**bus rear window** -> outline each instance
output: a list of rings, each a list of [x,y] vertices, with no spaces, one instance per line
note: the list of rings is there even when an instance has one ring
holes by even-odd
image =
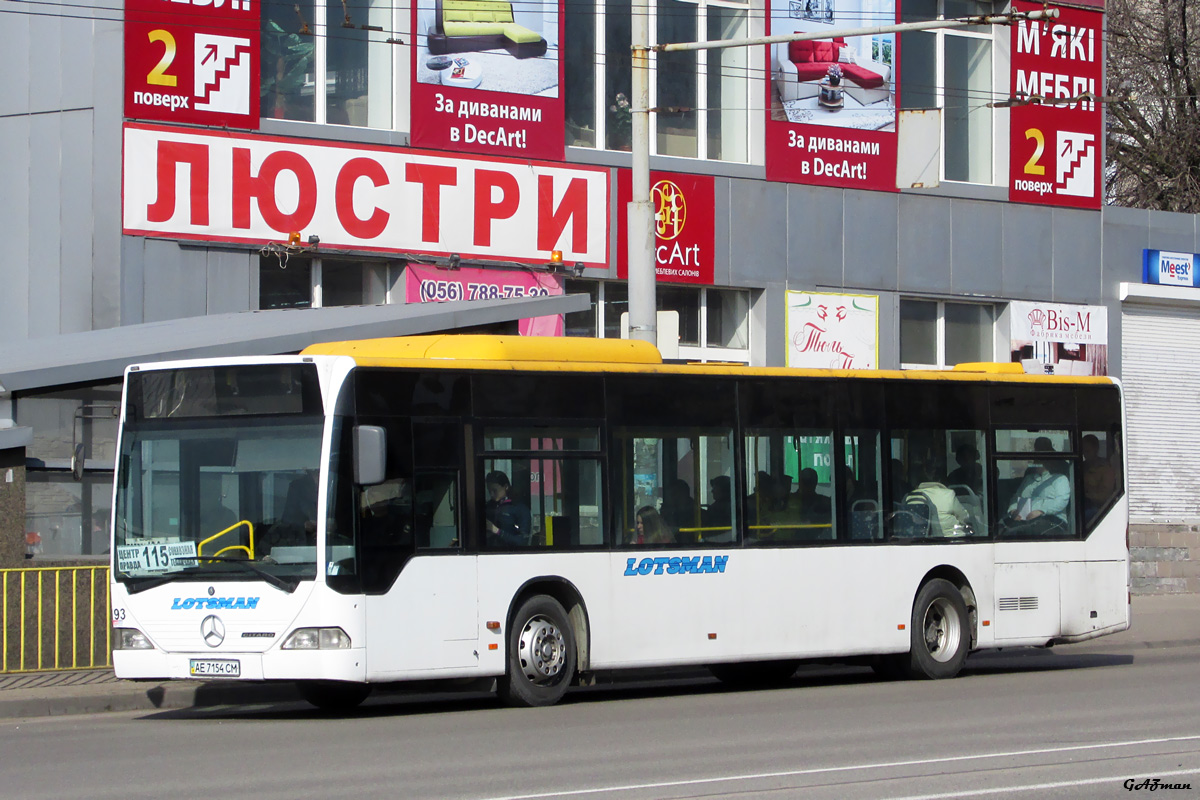
[[[155,370],[131,373],[128,382],[128,417],[132,420],[176,419],[238,415],[321,415],[322,409],[317,371],[313,364],[251,365],[204,367],[169,370]]]

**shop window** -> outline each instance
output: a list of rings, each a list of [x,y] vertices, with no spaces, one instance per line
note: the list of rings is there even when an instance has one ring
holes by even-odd
[[[749,69],[752,50],[747,47],[653,55],[650,105],[663,110],[651,115],[651,138],[653,150],[662,155],[742,162],[748,161],[753,69]],[[632,7],[629,0],[596,0],[583,12],[566,15],[566,143],[571,146],[630,150],[632,125],[630,52]],[[734,0],[659,0],[649,7],[652,43],[743,39],[750,35],[751,4]]]
[[[900,299],[900,360],[903,368],[946,368],[961,363],[993,361],[995,308],[990,305],[904,299]]]
[[[679,315],[680,358],[695,360],[749,361],[749,319],[750,295],[748,291],[659,284],[656,289],[656,304],[659,311],[676,311]],[[608,282],[568,281],[566,288],[567,294],[587,292],[593,297],[592,309],[567,316],[567,336],[599,336],[603,338],[621,338],[621,316],[628,312],[628,290],[626,282]]]
[[[939,108],[943,109],[942,132],[942,175],[945,180],[990,184],[994,179],[993,166],[994,116],[987,104],[992,101],[994,89],[993,36],[990,26],[972,26],[965,28],[901,33],[900,49],[901,108]],[[965,0],[905,0],[902,12],[902,21],[909,22],[993,13],[992,4]]]
[[[285,260],[272,256],[261,256],[260,261],[259,309],[271,309],[371,305],[390,303],[390,292],[400,268],[385,263],[324,259],[289,258]]]
[[[406,57],[407,50],[390,45],[388,39],[396,37],[397,22],[407,20],[408,8],[381,0],[370,0],[348,6],[335,0],[308,0],[299,4],[266,4],[262,10],[261,63],[261,116],[270,118],[385,129],[393,128],[393,91],[395,59]]]

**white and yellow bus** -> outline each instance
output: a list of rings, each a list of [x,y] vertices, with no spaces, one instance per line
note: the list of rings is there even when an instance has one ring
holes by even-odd
[[[126,373],[114,504],[112,584],[116,673],[120,678],[294,681],[316,705],[345,707],[361,702],[373,685],[441,678],[488,680],[513,705],[547,705],[596,671],[702,664],[727,681],[768,681],[789,677],[803,658],[868,662],[885,676],[953,677],[975,649],[1078,642],[1129,627],[1127,515],[1121,389],[1113,379],[1027,376],[1002,365],[970,365],[946,372],[821,371],[711,364],[664,364],[653,346],[634,341],[445,335],[322,344],[295,356],[186,361],[131,366]]]

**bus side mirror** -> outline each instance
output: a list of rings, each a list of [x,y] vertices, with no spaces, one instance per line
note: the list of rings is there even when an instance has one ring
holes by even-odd
[[[386,430],[380,426],[358,425],[353,428],[354,483],[361,485],[373,485],[384,482],[386,471]]]

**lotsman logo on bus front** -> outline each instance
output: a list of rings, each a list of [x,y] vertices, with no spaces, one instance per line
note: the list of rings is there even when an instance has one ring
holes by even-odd
[[[724,573],[729,556],[725,555],[716,556],[648,557],[642,559],[628,558],[624,576],[675,574],[691,574]]]
[[[182,598],[176,597],[170,610],[248,610],[255,609],[260,597],[212,597]]]

